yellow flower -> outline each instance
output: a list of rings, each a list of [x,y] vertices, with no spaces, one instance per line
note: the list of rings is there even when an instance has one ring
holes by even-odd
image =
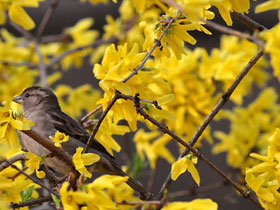
[[[217,210],[218,208],[218,207],[217,203],[216,203],[210,199],[195,199],[195,200],[188,202],[173,202],[169,203],[162,208],[162,210]]]
[[[32,0],[24,1],[12,0],[8,0],[10,1],[5,1],[0,3],[0,24],[1,24],[5,23],[5,19],[4,15],[3,15],[6,9],[8,9],[8,13],[11,20],[22,27],[26,30],[30,30],[34,28],[35,26],[35,24],[28,14],[25,11],[22,7],[37,7],[39,6],[39,2],[44,0]]]
[[[278,9],[278,18],[280,18],[280,11],[279,13],[280,5],[280,1],[278,0],[271,0],[267,1],[256,6],[255,11],[255,13],[259,13],[264,12],[270,10]]]
[[[50,136],[49,137],[55,144],[56,147],[63,147],[60,145],[64,142],[67,142],[69,138],[69,136],[67,136],[63,133],[58,131],[56,132],[54,137]]]
[[[87,177],[91,178],[92,174],[88,172],[88,171],[85,166],[89,166],[99,161],[100,159],[100,157],[96,154],[92,153],[88,153],[82,154],[80,153],[84,150],[83,149],[82,147],[78,147],[76,150],[76,152],[73,156],[73,162],[76,169],[77,170],[86,177]]]
[[[267,88],[262,91],[258,98],[247,107],[239,106],[235,108],[231,111],[227,110],[222,111],[218,116],[217,120],[222,119],[226,119],[231,122],[230,131],[228,134],[221,131],[214,132],[214,136],[221,141],[213,147],[213,153],[227,152],[227,162],[234,168],[240,168],[244,174],[246,168],[251,167],[259,162],[254,159],[249,157],[250,152],[253,150],[263,155],[266,153],[268,143],[267,140],[275,126],[279,126],[279,107],[277,103],[277,94],[275,90],[271,88]],[[235,140],[239,138],[239,142]]]
[[[134,141],[136,144],[136,149],[142,161],[144,160],[144,154],[146,155],[150,163],[151,168],[155,168],[158,158],[163,158],[170,163],[174,162],[175,160],[171,153],[169,151],[166,147],[167,143],[169,142],[171,138],[167,135],[160,135],[161,133],[157,131],[148,132],[144,132],[144,130],[143,129],[139,129],[135,135],[134,137]]]
[[[269,53],[271,60],[271,64],[273,68],[273,73],[280,81],[280,60],[279,58],[280,54],[279,45],[280,47],[279,41],[280,43],[280,24],[278,24],[271,29],[262,33],[263,37],[266,41],[265,52]]]
[[[21,146],[20,147],[18,136],[15,130],[15,129],[20,130],[29,130],[31,126],[35,124],[30,121],[26,120],[20,112],[16,109],[11,109],[16,107],[16,105],[12,105],[15,103],[11,101],[11,108],[6,107],[8,106],[0,107],[0,144],[4,143],[5,144],[9,145],[10,149],[20,150]]]
[[[190,154],[184,157],[183,157],[172,164],[171,175],[172,180],[176,180],[179,176],[187,170],[190,172],[193,178],[198,185],[199,187],[200,183],[200,177],[197,170],[194,165],[195,164],[197,163],[197,157],[194,157],[194,156]]]
[[[79,205],[88,202],[92,199],[92,196],[88,195],[86,192],[78,191],[74,192],[73,190],[67,190],[69,185],[69,182],[64,182],[61,188],[60,189],[61,201],[63,206],[65,210],[80,210]]]
[[[45,172],[43,171],[39,171],[39,169],[42,159],[43,158],[32,153],[28,152],[25,157],[29,160],[26,160],[25,165],[32,170],[36,170],[36,174],[38,178],[42,178],[45,177]]]

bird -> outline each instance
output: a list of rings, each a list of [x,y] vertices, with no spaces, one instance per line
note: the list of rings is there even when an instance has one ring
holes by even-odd
[[[11,100],[20,104],[26,119],[31,121],[36,124],[30,127],[31,129],[50,141],[49,136],[54,136],[57,130],[69,136],[69,141],[62,143],[62,147],[68,154],[72,155],[76,152],[76,148],[80,147],[84,148],[89,138],[89,134],[80,124],[65,113],[61,109],[57,98],[53,91],[48,88],[37,86],[32,86],[27,88],[19,95]],[[143,188],[142,184],[127,175],[121,168],[112,155],[107,152],[103,145],[94,139],[89,152],[95,153],[100,156],[100,160],[93,165],[88,167],[89,172],[97,171],[111,175],[128,176],[127,184],[132,188],[139,193],[142,200],[148,200],[152,195]],[[53,170],[63,174],[66,174],[70,172],[66,164],[61,160],[54,156],[51,156],[51,151],[46,148],[22,132],[20,143],[24,149],[36,155],[45,155],[44,164],[48,167],[52,168]]]

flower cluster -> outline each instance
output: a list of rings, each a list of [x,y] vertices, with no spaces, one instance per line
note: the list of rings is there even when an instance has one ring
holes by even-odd
[[[279,191],[280,187],[280,178],[279,174],[280,162],[280,129],[276,128],[274,133],[268,140],[268,145],[267,150],[265,156],[257,153],[251,153],[250,156],[261,161],[259,164],[256,164],[250,168],[246,168],[246,175],[245,179],[247,184],[256,194],[263,207],[266,209],[275,209],[279,208],[280,202],[280,195]]]

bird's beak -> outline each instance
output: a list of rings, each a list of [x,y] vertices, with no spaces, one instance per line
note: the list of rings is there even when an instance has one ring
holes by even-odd
[[[17,103],[21,104],[23,100],[22,99],[21,95],[18,96],[12,99],[12,101],[16,102]]]

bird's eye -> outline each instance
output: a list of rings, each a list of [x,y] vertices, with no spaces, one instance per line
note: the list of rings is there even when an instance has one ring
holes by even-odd
[[[31,95],[28,93],[27,92],[25,96],[28,97]]]

